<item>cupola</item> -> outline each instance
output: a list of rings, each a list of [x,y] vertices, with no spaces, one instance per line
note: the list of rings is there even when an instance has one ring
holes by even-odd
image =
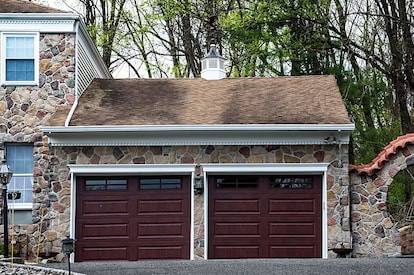
[[[226,77],[225,66],[225,60],[218,52],[216,48],[216,43],[215,45],[214,40],[210,45],[210,49],[208,53],[205,57],[201,59],[202,70],[201,71],[201,78],[208,80],[218,80]]]

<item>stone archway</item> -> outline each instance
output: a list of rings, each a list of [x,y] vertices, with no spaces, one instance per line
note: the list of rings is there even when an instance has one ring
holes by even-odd
[[[394,177],[401,171],[414,164],[414,134],[408,134],[399,137],[386,146],[382,152],[370,163],[365,165],[349,165],[350,174],[351,196],[351,220],[353,244],[353,256],[358,257],[375,257],[396,256],[401,254],[401,235],[398,230],[398,226],[391,218],[387,209],[387,194]]]

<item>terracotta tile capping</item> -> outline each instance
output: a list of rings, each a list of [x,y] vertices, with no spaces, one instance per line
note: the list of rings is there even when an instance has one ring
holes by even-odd
[[[410,144],[414,144],[414,133],[410,133],[403,136],[398,137],[392,141],[373,159],[371,163],[362,165],[349,165],[349,172],[356,172],[361,175],[362,174],[366,174],[369,176],[373,175],[376,171],[381,169],[385,162],[389,161],[391,156],[397,154],[398,149],[406,148]]]

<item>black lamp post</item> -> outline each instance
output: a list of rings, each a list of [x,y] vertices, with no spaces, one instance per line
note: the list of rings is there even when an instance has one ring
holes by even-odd
[[[7,194],[7,185],[10,181],[13,175],[12,171],[5,161],[1,161],[3,162],[0,165],[0,181],[2,185],[2,220],[4,227],[4,257],[7,258],[8,256],[8,215]]]
[[[74,248],[75,240],[68,237],[67,235],[66,239],[64,239],[60,242],[62,242],[62,252],[68,256],[68,268],[69,274],[71,273],[70,264],[70,255],[73,251],[74,253]]]

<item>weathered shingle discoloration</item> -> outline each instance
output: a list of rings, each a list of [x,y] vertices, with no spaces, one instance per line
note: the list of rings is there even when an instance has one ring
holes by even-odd
[[[200,79],[95,79],[79,99],[79,104],[70,122],[70,126],[111,125],[193,125],[224,124],[351,124],[334,77],[330,76],[303,76],[301,77],[255,78],[233,78],[211,81]],[[56,117],[49,122],[51,126],[59,126],[63,122]]]

